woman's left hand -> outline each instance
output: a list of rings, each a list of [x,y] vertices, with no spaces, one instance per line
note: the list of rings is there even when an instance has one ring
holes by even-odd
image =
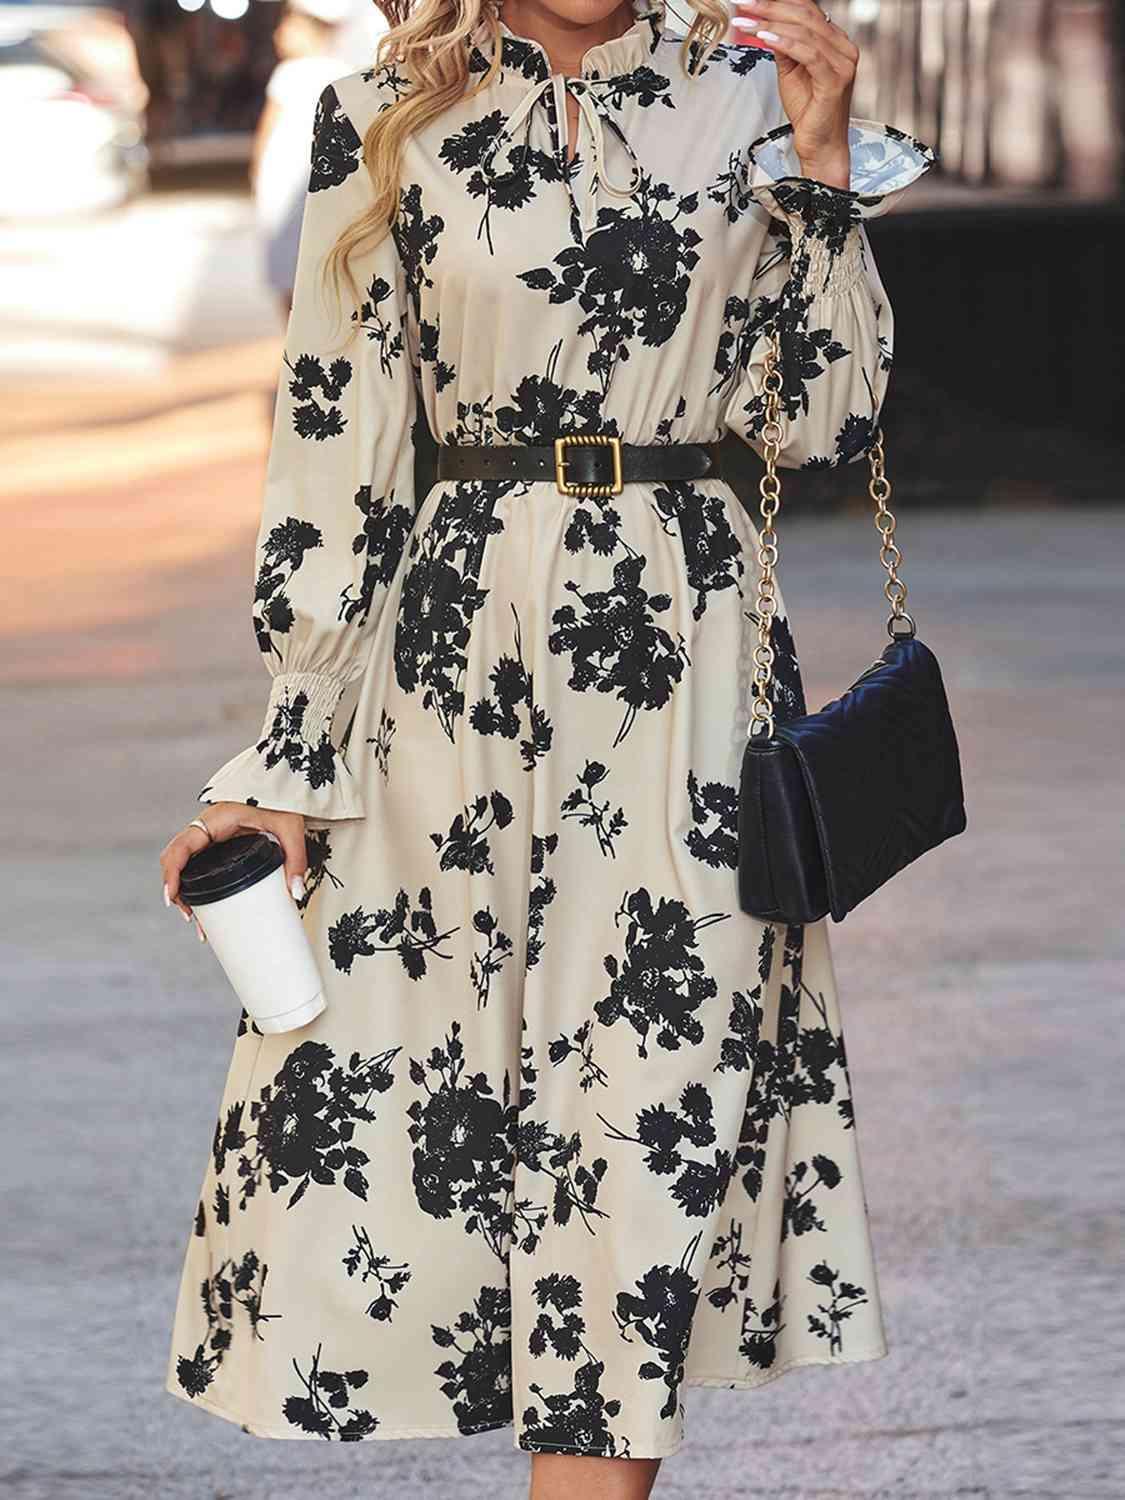
[[[815,0],[731,0],[738,14],[732,21],[732,39],[775,52],[780,98],[794,130],[794,145],[805,175],[846,190],[850,185],[850,156],[847,136],[851,97],[860,51],[841,28],[830,21]],[[743,24],[753,22],[754,30]]]

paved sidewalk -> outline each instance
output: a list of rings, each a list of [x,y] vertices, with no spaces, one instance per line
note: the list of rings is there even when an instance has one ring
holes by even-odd
[[[1125,641],[1120,611],[1125,512],[1058,510],[898,515],[905,569],[921,633],[941,658],[961,736],[970,829],[920,862],[832,931],[891,1357],[864,1367],[798,1370],[755,1392],[688,1391],[686,1447],[663,1465],[660,1500],[862,1500],[969,1496],[1000,1500],[1117,1500],[1125,1489],[1121,1091],[1125,973],[1122,864]],[[188,815],[201,780],[258,731],[267,683],[246,618],[256,498],[254,462],[218,458],[194,489],[128,490],[139,516],[164,508],[174,538],[200,529],[211,545],[167,547],[161,526],[121,524],[77,592],[41,568],[39,608],[4,630],[5,723],[20,726],[5,760],[3,888],[5,997],[0,1072],[6,1122],[3,1430],[0,1487],[6,1500],[524,1500],[526,1463],[505,1431],[463,1439],[345,1445],[257,1440],[162,1393],[173,1299],[233,1034],[236,1008],[211,956],[160,903],[155,851]],[[864,509],[848,516],[785,516],[780,571],[812,704],[839,690],[881,648],[883,606],[874,527]],[[18,562],[36,524],[35,555],[49,554],[38,504],[5,510],[5,552]]]

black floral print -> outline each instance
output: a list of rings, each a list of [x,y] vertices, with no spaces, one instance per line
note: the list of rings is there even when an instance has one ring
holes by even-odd
[[[648,594],[642,583],[645,557],[628,557],[614,564],[612,589],[584,592],[574,580],[566,587],[579,603],[560,606],[551,617],[556,628],[547,639],[551,652],[571,654],[572,669],[568,684],[577,691],[611,692],[628,706],[612,743],[615,747],[626,736],[640,709],[657,710],[666,704],[690,660],[682,638],[663,629],[653,617],[670,609],[671,601],[667,594]]]
[[[330,887],[338,891],[343,889],[343,880],[330,868],[332,855],[330,835],[327,830],[307,830],[305,840],[307,868],[304,878],[305,894],[297,902],[298,908],[303,911],[321,885],[328,881]]]
[[[689,1268],[700,1241],[698,1234],[689,1241],[678,1265],[656,1264],[635,1282],[636,1291],[621,1291],[617,1295],[615,1317],[622,1336],[629,1342],[638,1336],[655,1355],[641,1363],[638,1373],[643,1380],[660,1380],[669,1391],[660,1412],[662,1418],[672,1418],[676,1412],[680,1387],[684,1377],[684,1364],[699,1287]]]
[[[778,1343],[785,1326],[781,1321],[783,1298],[780,1293],[780,1279],[774,1283],[771,1301],[759,1311],[752,1297],[747,1296],[743,1299],[742,1310],[740,1351],[752,1367],[767,1371],[776,1364]]]
[[[707,197],[723,207],[726,219],[733,226],[746,211],[751,201],[747,185],[747,160],[745,151],[737,150],[729,153],[707,190]],[[742,306],[742,319],[746,318],[749,310],[743,299],[736,299]],[[729,346],[729,335],[725,333],[720,347]],[[735,314],[729,300],[726,311],[728,317]]]
[[[560,384],[556,378],[558,367],[564,353],[564,343],[560,340],[547,352],[543,372],[524,375],[513,388],[507,404],[495,406],[491,395],[477,401],[456,403],[456,421],[444,434],[443,441],[450,444],[494,444],[504,442],[543,443],[560,433],[596,430],[601,399],[600,392],[591,387],[583,389]],[[509,493],[519,493],[514,485]]]
[[[698,261],[699,234],[687,221],[698,209],[698,194],[678,194],[667,184],[644,172],[640,173],[636,210],[599,209],[597,228],[584,245],[565,248],[553,258],[557,271],[546,265],[519,273],[521,280],[534,290],[547,292],[552,304],[576,298],[584,315],[577,332],[595,339],[586,366],[606,393],[618,359],[627,359],[633,341],[658,348],[672,336],[686,309],[690,272]]]
[[[758,950],[758,984],[747,992],[737,990],[733,992],[728,1024],[730,1033],[723,1039],[720,1060],[716,1065],[716,1071],[732,1070],[752,1072],[757,1064],[759,1044],[764,1017],[763,996],[772,974],[777,930],[772,923],[763,927]]]
[[[245,1311],[252,1337],[262,1339],[261,1325],[280,1314],[268,1314],[263,1311],[262,1302],[268,1269],[251,1249],[236,1262],[230,1258],[221,1263],[212,1276],[205,1279],[200,1289],[200,1296],[208,1330],[207,1339],[197,1347],[192,1357],[178,1357],[176,1369],[178,1382],[186,1393],[195,1397],[205,1393],[232,1342],[234,1330],[234,1308],[237,1304]]]
[[[483,200],[486,205],[476,233],[485,237],[490,254],[494,251],[491,234],[490,215],[494,207],[510,211],[521,209],[536,193],[536,181],[544,183],[560,181],[561,165],[551,153],[525,150],[517,156],[518,165],[504,169],[495,165],[496,147],[501,142],[502,112],[498,109],[481,119],[469,122],[462,131],[446,138],[440,149],[439,156],[457,173],[469,172],[466,189],[470,197]]]
[[[564,538],[568,553],[577,553],[587,547],[600,556],[609,556],[620,546],[633,558],[637,555],[621,533],[622,519],[620,511],[613,505],[597,497],[592,497],[588,503],[579,503],[574,507]]]
[[[363,486],[355,496],[353,501],[365,518],[363,528],[353,541],[353,551],[365,557],[364,577],[357,590],[350,586],[341,591],[340,618],[350,623],[365,621],[379,587],[388,588],[397,570],[414,517],[411,507],[395,503],[393,495],[372,499],[370,486]]]
[[[519,1446],[532,1452],[577,1451],[607,1457],[628,1457],[627,1446],[623,1452],[608,1423],[620,1413],[621,1401],[606,1398],[600,1388],[606,1365],[592,1354],[583,1337],[586,1330],[581,1311],[583,1291],[575,1276],[552,1274],[536,1280],[533,1295],[540,1311],[528,1340],[529,1353],[537,1360],[550,1350],[562,1363],[572,1364],[582,1355],[582,1363],[575,1365],[572,1391],[546,1393],[538,1380],[528,1383],[533,1402],[523,1414],[524,1429]]]
[[[308,1434],[329,1440],[356,1441],[372,1436],[379,1420],[372,1412],[353,1403],[355,1396],[369,1381],[368,1371],[360,1369],[339,1372],[322,1369],[320,1362],[322,1346],[318,1345],[305,1373],[294,1358],[293,1368],[305,1394],[289,1396],[284,1403],[284,1416],[288,1422]]]
[[[349,1277],[358,1276],[361,1283],[373,1282],[377,1292],[366,1308],[367,1316],[377,1321],[390,1321],[398,1304],[397,1298],[412,1277],[408,1264],[392,1264],[390,1256],[376,1252],[366,1227],[353,1225],[351,1245],[342,1260]]]
[[[669,79],[654,69],[642,64],[629,73],[605,79],[605,86],[600,96],[604,104],[618,110],[622,108],[626,99],[631,99],[639,106],[646,109],[657,103],[668,109],[675,109],[675,102],[671,96]]]
[[[330,85],[322,92],[316,107],[313,130],[309,192],[321,192],[338,186],[360,167],[358,156],[362,144],[358,134],[342,107],[335,89]]]
[[[371,1158],[354,1140],[357,1125],[373,1123],[376,1117],[370,1103],[374,1095],[388,1091],[393,1081],[391,1065],[399,1049],[394,1047],[366,1060],[353,1053],[345,1067],[338,1063],[331,1047],[309,1040],[294,1048],[271,1083],[249,1105],[247,1130],[244,1106],[233,1104],[216,1136],[213,1154],[217,1174],[224,1170],[227,1153],[238,1153],[239,1208],[244,1210],[264,1183],[273,1194],[291,1188],[286,1207],[295,1208],[313,1182],[327,1188],[338,1183],[353,1196],[366,1200],[369,1184],[365,1170]]]
[[[396,319],[397,302],[394,286],[384,277],[374,276],[368,286],[365,300],[353,316],[366,335],[378,347],[380,367],[385,375],[392,375],[395,362],[402,358],[405,346],[404,333],[400,317]],[[381,306],[388,302],[390,315],[385,318]]]
[[[424,1090],[424,1097],[411,1104],[407,1112],[412,1122],[408,1134],[415,1145],[413,1153],[413,1182],[419,1209],[438,1219],[447,1218],[456,1210],[463,1215],[466,1234],[480,1233],[493,1254],[503,1257],[511,1234],[512,1215],[507,1203],[511,1180],[517,1112],[506,1070],[499,1098],[483,1071],[465,1077],[466,1064],[460,1024],[454,1021],[442,1047],[435,1046],[426,1060],[410,1059],[410,1080]]]
[[[772,700],[778,722],[801,717],[807,710],[798,660],[788,619],[782,615],[775,615],[770,624],[770,645],[774,654]],[[757,627],[759,616],[752,610],[747,614]]]
[[[398,684],[408,694],[423,686],[422,707],[435,711],[446,734],[452,739],[457,718],[464,712],[463,678],[467,665],[466,647],[474,614],[484,605],[488,593],[476,585],[486,539],[503,531],[503,522],[492,514],[490,505],[481,506],[482,486],[454,489],[440,501],[432,522],[423,532],[412,535],[402,587],[403,597],[395,638],[395,671]]]
[[[585,1092],[597,1085],[608,1087],[609,1079],[606,1070],[597,1063],[594,1056],[594,1024],[592,1020],[586,1020],[570,1036],[562,1035],[550,1044],[549,1061],[557,1067],[573,1056],[578,1057],[578,1080],[580,1089]]]
[[[511,1344],[511,1303],[508,1288],[481,1287],[472,1309],[461,1313],[452,1327],[432,1326],[432,1340],[440,1348],[453,1350],[458,1357],[445,1360],[434,1371],[442,1380],[441,1391],[450,1399],[459,1432],[469,1433],[505,1425],[512,1421]]]
[[[405,890],[399,889],[393,906],[368,913],[361,906],[343,915],[328,930],[329,953],[337,971],[350,974],[356,957],[369,957],[381,952],[395,952],[404,970],[412,980],[421,980],[428,972],[428,958],[449,959],[452,955],[442,947],[458,929],[439,930],[433,915],[430,888],[422,887],[413,903]]]
[[[725,501],[720,497],[705,495],[689,483],[655,486],[653,504],[666,533],[677,531],[682,541],[689,584],[697,593],[692,615],[697,620],[705,614],[709,593],[732,587],[741,592],[740,581],[745,569],[741,547],[727,517]]]
[[[647,1148],[644,1161],[649,1171],[659,1176],[670,1176],[669,1192],[689,1218],[708,1216],[723,1200],[733,1169],[732,1155],[729,1151],[714,1146],[716,1133],[713,1122],[713,1100],[701,1084],[689,1084],[681,1093],[678,1110],[672,1110],[661,1104],[640,1111],[636,1116],[637,1136],[630,1136],[614,1127],[601,1115],[611,1139],[631,1140]],[[696,1148],[698,1155],[687,1155],[688,1147]]]
[[[563,818],[577,818],[583,827],[589,827],[594,830],[599,848],[605,856],[615,856],[615,841],[629,824],[621,805],[610,813],[611,801],[599,802],[594,795],[594,790],[608,775],[607,767],[602,763],[588,759],[577,779],[577,785],[562,802],[560,811]]]
[[[866,1302],[866,1289],[840,1278],[840,1273],[821,1261],[810,1271],[808,1279],[824,1289],[823,1295],[829,1300],[818,1303],[818,1315],[809,1314],[809,1329],[818,1336],[829,1341],[833,1353],[840,1354],[843,1350],[843,1324],[853,1316],[857,1308]]]
[[[531,844],[530,876],[533,881],[529,892],[528,927],[525,967],[529,970],[539,963],[545,947],[544,931],[547,911],[556,894],[556,883],[546,871],[547,859],[554,854],[558,846],[559,836],[553,832],[544,836],[533,834]]]
[[[279,647],[272,639],[274,634],[285,636],[294,624],[293,607],[285,591],[287,580],[303,564],[307,551],[323,546],[322,532],[311,523],[292,516],[274,526],[270,531],[262,548],[255,593],[254,616],[259,648],[263,653],[280,655]]]
[[[532,770],[539,759],[551,749],[552,727],[548,717],[534,700],[533,678],[523,663],[519,618],[513,606],[515,656],[502,655],[490,674],[493,696],[479,699],[470,710],[470,723],[481,734],[498,734],[507,739],[517,739],[526,721],[526,733],[520,741],[520,751],[525,769]],[[526,709],[526,719],[517,709]]]
[[[753,304],[747,299],[733,293],[726,301],[725,320],[729,325],[719,339],[714,360],[714,368],[719,377],[710,388],[713,394],[725,393],[737,388],[742,373],[749,364],[752,351],[760,338],[768,335],[772,322],[772,310],[762,305],[763,298]],[[753,424],[752,430],[756,436],[761,433],[765,420],[765,397],[758,402],[752,397],[744,409]]]
[[[440,852],[439,863],[442,870],[460,869],[474,873],[495,872],[489,841],[486,835],[490,829],[503,830],[512,822],[513,814],[512,802],[497,789],[488,794],[482,794],[455,816],[447,833],[430,833],[431,841]]]
[[[503,33],[501,40],[501,65],[502,69],[526,79],[533,80],[542,78],[546,70],[545,54],[540,47],[521,37]],[[491,58],[475,43],[470,47],[469,62],[470,72],[485,72],[489,66]]]
[[[383,708],[380,713],[380,717],[377,734],[368,737],[366,742],[374,747],[373,753],[379,769],[385,780],[389,779],[389,758],[396,725],[394,718]]]
[[[743,1171],[742,1182],[752,1201],[760,1194],[771,1120],[778,1117],[788,1119],[801,1104],[836,1104],[844,1129],[854,1124],[849,1096],[837,1099],[838,1079],[850,1083],[841,1037],[830,1028],[824,997],[814,994],[803,979],[804,927],[791,925],[785,929],[782,963],[783,968],[776,1038],[758,1036],[760,1022],[754,997],[735,1007],[731,1019],[736,1034],[724,1049],[724,1059],[736,1065],[744,1042],[740,1032],[748,1037],[754,1066],[736,1162]],[[801,1025],[802,1001],[808,1002],[819,1024]]]
[[[478,1007],[486,1006],[493,977],[499,973],[505,961],[513,951],[513,941],[500,927],[497,918],[487,906],[474,913],[473,922],[474,929],[481,934],[482,945],[474,955],[470,966],[470,978],[476,991]]]
[[[263,1034],[257,1024],[249,1015],[244,1006],[240,1011],[236,1033],[236,1037],[250,1033],[259,1037]]]
[[[738,869],[738,793],[735,787],[716,781],[701,784],[694,770],[689,769],[686,786],[694,826],[685,834],[685,844],[692,855],[710,867]]]
[[[621,960],[609,953],[602,962],[612,982],[609,993],[593,1007],[600,1023],[610,1027],[622,1018],[639,1034],[638,1056],[647,1057],[649,1032],[657,1026],[656,1044],[669,1051],[678,1049],[682,1043],[699,1044],[705,1032],[696,1013],[705,1001],[718,994],[715,980],[706,972],[704,960],[697,951],[696,933],[731,916],[727,913],[712,913],[694,920],[682,901],[660,897],[655,901],[644,887],[625,894],[615,916],[625,922],[625,957]]]
[[[286,357],[286,363],[292,374],[289,391],[295,402],[292,417],[294,430],[299,438],[320,442],[339,437],[344,430],[347,421],[339,402],[353,375],[353,366],[347,359],[341,358],[332,361],[327,367],[314,354],[301,354],[292,362]]]
[[[444,220],[438,215],[426,216],[423,206],[421,188],[415,184],[400,193],[399,217],[395,227],[395,239],[404,269],[408,288],[416,310],[420,307],[421,289],[435,285],[426,270],[436,255],[439,236],[444,228]]]
[[[366,84],[378,82],[380,97],[377,102],[377,112],[381,112],[393,103],[410,92],[410,83],[396,66],[389,64],[377,69],[373,67],[361,70],[360,76]]]
[[[709,67],[722,65],[734,73],[744,75],[750,72],[769,55],[746,46],[720,43],[702,63],[701,71],[706,72]],[[697,43],[692,43],[688,49],[694,66],[702,57],[702,51]]]
[[[456,369],[446,361],[440,357],[440,327],[438,319],[431,323],[421,318],[418,330],[418,363],[430,366],[435,390],[440,391],[456,380]]]
[[[722,478],[628,480],[618,494],[572,495],[552,479],[431,479],[430,441],[505,449],[581,434],[652,448],[734,437],[760,458],[766,336],[782,342],[783,466],[821,469],[860,459],[872,439],[894,363],[893,320],[865,224],[933,162],[930,148],[873,120],[849,119],[850,188],[805,179],[770,55],[738,45],[685,49],[660,0],[633,0],[634,24],[558,74],[543,47],[484,14],[468,40],[468,86],[403,142],[394,223],[356,243],[338,308],[321,278],[326,253],[375,201],[363,147],[374,122],[413,89],[399,63],[339,76],[320,96],[256,551],[252,623],[271,687],[259,734],[212,775],[199,796],[303,815],[309,871],[296,911],[317,962],[326,1008],[299,1030],[274,1033],[242,1012],[189,1231],[165,1385],[179,1397],[261,1436],[340,1441],[471,1434],[508,1425],[522,1451],[663,1458],[684,1441],[686,1385],[757,1386],[796,1366],[874,1360],[886,1352],[827,924],[765,924],[738,907],[738,770],[751,700],[745,659],[756,630],[756,519]],[[778,718],[806,711],[793,625],[779,593],[771,629]]]
[[[708,1294],[708,1300],[713,1307],[723,1311],[737,1302],[740,1294],[745,1293],[750,1281],[751,1256],[743,1249],[743,1226],[741,1222],[732,1218],[728,1232],[715,1237],[710,1254],[727,1279],[724,1283],[713,1288]]]
[[[782,1235],[783,1240],[791,1232],[798,1235],[814,1230],[824,1231],[827,1226],[818,1214],[815,1200],[810,1196],[819,1188],[830,1190],[838,1186],[841,1180],[841,1173],[835,1162],[825,1155],[816,1154],[810,1162],[798,1161],[786,1176],[784,1212]]]
[[[596,1205],[608,1164],[602,1156],[595,1157],[587,1164],[582,1161],[583,1144],[580,1132],[564,1135],[545,1121],[532,1117],[537,1098],[535,1085],[538,1074],[532,1047],[524,1045],[521,1057],[520,1115],[517,1136],[517,1156],[524,1169],[553,1183],[550,1206],[533,1204],[527,1199],[516,1204],[517,1217],[524,1232],[519,1240],[520,1248],[531,1253],[537,1248],[548,1215],[556,1226],[565,1227],[575,1215],[590,1233],[596,1232],[598,1220],[608,1217],[606,1211]]]
[[[335,780],[335,751],[327,731],[323,731],[314,745],[304,735],[304,719],[309,706],[308,694],[299,690],[290,695],[287,689],[277,707],[268,733],[255,746],[269,769],[283,761],[290,771],[304,776],[310,787],[315,788]]]

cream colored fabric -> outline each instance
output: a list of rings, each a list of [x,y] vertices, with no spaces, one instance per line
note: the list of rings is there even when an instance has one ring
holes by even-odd
[[[343,77],[323,95],[259,539],[255,623],[273,687],[260,740],[223,765],[200,794],[306,813],[313,875],[302,913],[325,978],[328,1010],[299,1033],[237,1036],[176,1309],[167,1388],[261,1435],[351,1440],[463,1434],[509,1424],[520,1448],[638,1456],[671,1454],[684,1437],[683,1390],[692,1383],[752,1387],[800,1364],[868,1361],[886,1352],[826,922],[774,927],[741,912],[736,892],[737,784],[749,708],[756,566],[755,527],[724,483],[630,484],[613,500],[576,500],[546,482],[442,482],[415,496],[411,428],[421,419],[446,443],[548,442],[560,431],[610,431],[635,444],[713,439],[729,427],[758,447],[763,330],[776,324],[785,349],[786,464],[834,464],[863,456],[887,385],[892,317],[863,226],[935,159],[928,147],[873,121],[852,121],[852,190],[801,179],[767,55],[725,46],[690,80],[660,8],[640,1],[631,31],[586,53],[580,80],[552,77],[543,49],[505,31],[503,75],[408,143],[397,232],[358,263],[367,298],[359,336],[342,356],[314,274],[318,259],[368,194],[358,146],[367,124],[405,85],[388,69]],[[806,707],[784,600],[775,630],[780,714]],[[581,95],[578,161],[564,170],[562,89]],[[332,713],[352,685],[358,702],[346,734]]]

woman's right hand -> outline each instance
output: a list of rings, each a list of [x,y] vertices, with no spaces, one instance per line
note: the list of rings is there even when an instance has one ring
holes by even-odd
[[[179,895],[181,872],[188,859],[211,841],[220,842],[241,833],[259,831],[274,835],[285,853],[285,879],[294,900],[302,900],[305,894],[303,878],[307,870],[304,815],[297,813],[280,811],[234,802],[218,802],[205,806],[198,815],[207,826],[211,839],[199,827],[187,826],[173,836],[160,852],[159,858],[163,876],[165,904],[177,906],[189,921],[193,915],[191,909]]]

